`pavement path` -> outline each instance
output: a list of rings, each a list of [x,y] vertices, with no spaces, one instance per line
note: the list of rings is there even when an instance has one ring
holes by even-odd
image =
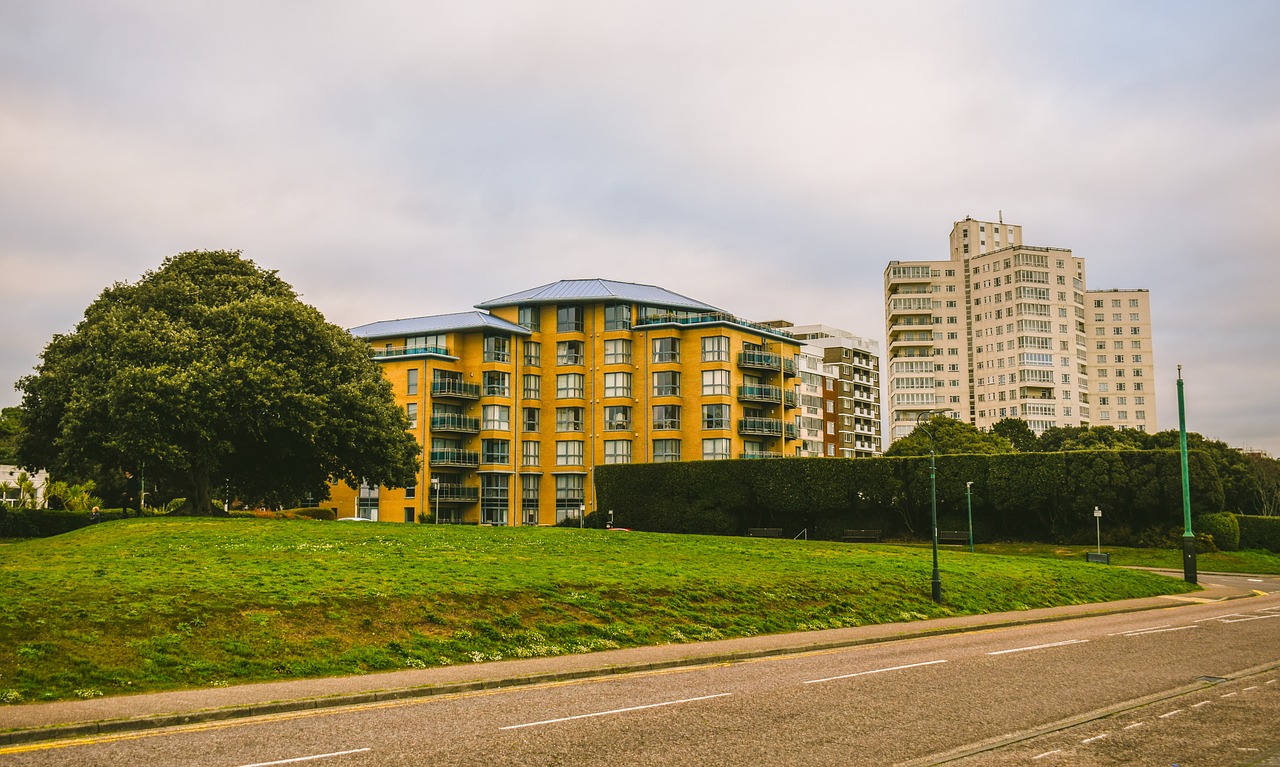
[[[1245,598],[1263,591],[1280,591],[1280,578],[1200,573],[1201,592],[1099,604],[1081,605],[797,633],[760,636],[691,644],[672,644],[592,653],[353,676],[243,685],[5,707],[0,708],[0,745],[153,728],[258,715],[576,679],[739,660],[1063,620],[1091,616],[1167,608],[1192,603]]]

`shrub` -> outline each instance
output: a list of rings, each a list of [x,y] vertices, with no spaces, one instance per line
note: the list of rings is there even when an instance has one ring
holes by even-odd
[[[1241,549],[1264,549],[1274,552],[1280,552],[1280,517],[1271,517],[1242,515],[1237,518],[1239,526],[1239,545]]]
[[[47,537],[60,534],[90,525],[89,514],[84,512],[42,509],[11,509],[0,520],[0,537],[11,538],[24,538]]]
[[[1211,536],[1216,547],[1222,551],[1237,551],[1240,547],[1241,533],[1237,515],[1223,512],[1214,514],[1203,515],[1195,519],[1193,526],[1193,530],[1198,533],[1204,533]]]

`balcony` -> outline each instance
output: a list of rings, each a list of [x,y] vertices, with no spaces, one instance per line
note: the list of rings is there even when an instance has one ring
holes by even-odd
[[[744,401],[780,403],[782,399],[783,392],[780,387],[768,385],[744,385],[738,387],[738,399]],[[791,398],[794,402],[794,392]]]
[[[453,503],[474,503],[479,501],[479,488],[453,483],[442,483],[430,486],[428,499],[432,502]]]
[[[739,367],[769,370],[773,371],[782,370],[782,358],[780,354],[762,351],[743,351],[738,354],[737,363]]]
[[[450,397],[466,399],[479,399],[481,388],[478,384],[468,384],[459,379],[446,378],[433,380],[431,384],[431,396],[436,397]]]
[[[373,350],[373,359],[385,359],[397,357],[429,355],[444,356],[450,356],[447,348],[438,346],[400,346]]]
[[[763,451],[754,451],[752,452],[744,452],[739,454],[739,458],[744,460],[757,459],[765,459],[782,458],[783,454],[779,452]]]
[[[478,433],[480,429],[480,419],[459,414],[448,413],[431,415],[430,426],[431,431],[446,432]]]
[[[477,467],[480,462],[480,456],[478,451],[453,448],[431,449],[429,456],[429,461],[432,466]]]
[[[780,419],[766,418],[741,418],[738,422],[738,434],[745,435],[782,436],[783,432],[783,424]],[[791,429],[794,435],[794,425],[791,425]]]

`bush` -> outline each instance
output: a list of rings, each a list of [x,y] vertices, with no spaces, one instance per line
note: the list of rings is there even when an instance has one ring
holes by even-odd
[[[0,537],[9,538],[25,538],[48,537],[68,532],[87,526],[91,523],[89,513],[63,510],[35,509],[11,509],[0,518]]]
[[[1239,551],[1241,534],[1239,522],[1236,515],[1224,512],[1200,516],[1194,520],[1193,529],[1196,533],[1204,533],[1212,537],[1215,546],[1222,551]]]
[[[1239,545],[1241,549],[1264,549],[1274,552],[1280,552],[1280,517],[1271,517],[1242,515],[1237,518],[1239,526]]]

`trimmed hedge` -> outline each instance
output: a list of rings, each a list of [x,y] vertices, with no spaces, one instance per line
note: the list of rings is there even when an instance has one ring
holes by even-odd
[[[885,538],[924,538],[929,535],[931,507],[929,460],[928,456],[862,459],[802,458],[597,466],[595,477],[600,510],[614,510],[616,526],[659,532],[743,534],[751,527],[781,527],[788,538],[807,528],[809,536],[838,541],[846,529],[881,529]],[[1095,505],[1103,510],[1103,535],[1112,544],[1128,544],[1148,530],[1182,522],[1180,460],[1178,450],[1101,450],[1046,453],[936,456],[938,525],[943,529],[967,529],[966,482],[972,482],[973,520],[976,540],[1067,540],[1086,535],[1093,540]],[[1195,450],[1189,455],[1193,508],[1202,515],[1223,511],[1223,487],[1210,456]]]
[[[1202,533],[1211,536],[1214,546],[1220,551],[1236,551],[1240,549],[1240,526],[1237,515],[1224,512],[1216,514],[1199,516],[1193,520],[1192,530],[1198,534]]]
[[[1280,552],[1280,517],[1239,515],[1237,519],[1240,533],[1239,543],[1240,549],[1264,549],[1274,552]]]

